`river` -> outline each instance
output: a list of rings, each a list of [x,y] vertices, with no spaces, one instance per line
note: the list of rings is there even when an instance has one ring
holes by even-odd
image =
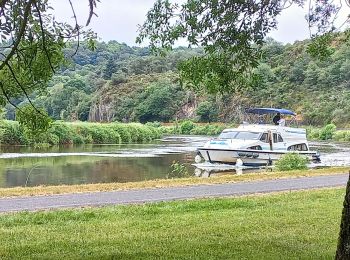
[[[186,166],[190,173],[199,175],[193,165],[196,148],[202,146],[210,137],[186,136],[170,136],[149,144],[119,145],[90,145],[53,147],[46,149],[35,149],[23,146],[6,146],[0,147],[0,187],[7,187],[49,185],[125,182],[133,182],[147,180],[168,178],[173,162],[178,162]],[[309,165],[312,167],[337,166],[350,165],[350,143],[328,143],[314,142],[309,144],[315,149],[321,152],[321,163],[316,165]],[[213,174],[234,174],[236,170],[224,168],[216,168]],[[200,173],[201,177],[207,177],[209,173]]]

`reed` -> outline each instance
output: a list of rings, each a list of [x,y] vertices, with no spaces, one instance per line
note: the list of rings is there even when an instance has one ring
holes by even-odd
[[[66,144],[109,144],[132,143],[139,143],[148,142],[161,137],[162,133],[160,129],[149,125],[145,125],[137,123],[126,124],[122,123],[99,123],[77,122],[69,122],[55,121],[46,133],[42,133],[39,138],[35,138],[42,144],[43,143],[51,145]],[[13,121],[4,120],[0,122],[0,143],[6,145],[37,145],[38,141],[35,143],[31,143],[29,138],[27,137],[23,127],[18,122]]]

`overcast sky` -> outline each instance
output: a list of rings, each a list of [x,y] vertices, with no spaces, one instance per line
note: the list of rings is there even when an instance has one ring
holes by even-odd
[[[97,7],[96,12],[99,17],[93,17],[91,23],[91,27],[103,41],[115,40],[119,42],[124,42],[132,46],[136,45],[135,40],[137,33],[137,25],[144,22],[147,11],[153,6],[154,0],[101,0]],[[302,40],[309,37],[309,33],[307,23],[305,19],[306,10],[296,6],[292,6],[284,11],[278,18],[278,29],[269,35],[278,41],[285,43],[292,43],[297,40]],[[50,0],[51,3],[55,10],[55,15],[58,20],[63,21],[70,20],[73,22],[72,16],[68,0]],[[88,0],[72,0],[76,12],[80,23],[85,23],[88,15]],[[179,2],[184,0],[176,0]]]

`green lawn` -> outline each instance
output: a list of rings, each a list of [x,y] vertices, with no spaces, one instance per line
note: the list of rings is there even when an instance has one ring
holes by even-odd
[[[333,259],[336,247],[344,193],[344,189],[325,189],[327,190],[294,192],[271,195],[242,197],[238,198],[210,199],[140,205],[28,213],[20,213],[0,215],[0,259],[140,259],[251,259]]]

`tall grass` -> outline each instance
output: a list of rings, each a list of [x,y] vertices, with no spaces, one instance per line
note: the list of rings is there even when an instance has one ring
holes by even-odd
[[[36,139],[41,141],[39,142],[51,145],[66,144],[108,144],[133,143],[138,143],[147,142],[161,137],[162,133],[158,128],[151,126],[134,123],[130,124],[114,123],[105,123],[107,124],[98,123],[76,122],[72,123],[56,121],[46,133],[40,134],[40,137]],[[12,145],[25,145],[32,144],[30,138],[26,134],[23,127],[18,124],[18,122],[5,120],[0,122],[0,140],[1,144]]]
[[[160,126],[159,128],[163,134],[175,134],[194,135],[217,135],[219,134],[226,128],[232,127],[232,125],[218,124],[200,124],[192,122],[192,121],[187,120],[180,123],[172,125],[173,126]]]
[[[307,135],[308,139],[313,140],[325,140],[344,141],[350,141],[350,130],[336,130],[336,126],[333,124],[328,124],[322,128],[308,127],[307,130]]]

